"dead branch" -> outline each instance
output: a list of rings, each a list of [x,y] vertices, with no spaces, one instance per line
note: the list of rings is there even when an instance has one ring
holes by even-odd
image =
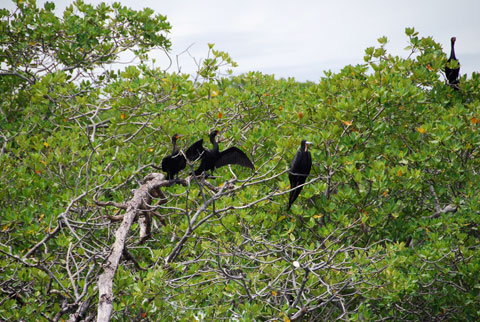
[[[170,185],[169,181],[165,180],[163,174],[157,173],[151,173],[141,182],[144,182],[138,189],[134,190],[134,195],[132,199],[127,202],[127,210],[120,225],[115,234],[115,240],[111,252],[104,265],[104,271],[100,275],[98,280],[99,300],[97,316],[97,322],[109,321],[112,313],[114,296],[113,295],[113,280],[125,247],[125,242],[131,226],[134,220],[143,209],[147,209],[152,200],[152,195],[158,194],[159,188]]]

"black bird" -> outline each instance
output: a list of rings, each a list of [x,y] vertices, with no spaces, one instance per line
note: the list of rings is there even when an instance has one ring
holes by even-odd
[[[451,51],[447,66],[445,67],[445,71],[448,82],[448,84],[453,85],[455,85],[459,83],[459,79],[460,64],[458,60],[455,55],[454,44],[455,46],[456,37],[452,37],[451,40]],[[459,67],[455,68],[450,68],[448,67],[449,65],[452,61],[456,61]],[[456,86],[453,88],[457,88]]]
[[[302,139],[300,148],[296,154],[292,162],[289,170],[289,174],[290,188],[292,189],[300,185],[304,184],[310,172],[312,164],[311,154],[308,150],[308,145],[312,143]],[[303,186],[290,191],[289,199],[289,203],[287,208],[287,212],[299,195],[303,187]]]
[[[237,164],[254,170],[254,165],[245,153],[237,147],[232,147],[220,152],[218,143],[215,138],[219,131],[215,130],[209,134],[210,141],[214,147],[211,150],[203,148],[203,139],[196,141],[187,151],[187,156],[190,160],[195,159],[201,156],[201,162],[198,168],[193,172],[197,176],[201,174],[205,171],[212,170],[230,164]]]
[[[176,176],[178,180],[178,173],[186,167],[186,161],[184,156],[180,152],[177,146],[177,139],[181,138],[181,135],[177,134],[173,135],[171,140],[173,147],[172,153],[164,158],[163,158],[161,163],[162,171],[167,172],[167,180],[173,180]]]

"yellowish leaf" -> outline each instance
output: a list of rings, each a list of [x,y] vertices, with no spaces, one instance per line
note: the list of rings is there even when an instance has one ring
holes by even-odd
[[[2,228],[2,232],[4,232],[9,228],[9,224],[5,224]]]
[[[148,148],[148,152],[152,152],[155,150],[152,148]]]
[[[472,124],[476,124],[480,121],[475,117],[473,117],[471,120]]]
[[[43,145],[48,148],[49,146],[50,145],[46,142],[44,142]]]
[[[122,120],[125,119],[125,115],[126,117],[125,113],[122,113],[120,116]]]
[[[317,214],[319,215],[314,215],[313,217],[314,219],[318,219],[322,217],[324,215],[322,214]]]
[[[386,197],[387,197],[388,193],[388,190],[386,190],[383,192],[383,196]]]
[[[220,94],[216,91],[212,91],[211,93],[211,97],[215,97],[219,95]]]
[[[284,322],[290,322],[290,320],[286,314],[284,317]]]
[[[348,126],[351,126],[352,124],[352,122],[348,121],[342,120],[342,123]]]
[[[399,169],[397,172],[397,176],[402,176],[403,172],[402,173],[402,169]]]
[[[425,133],[425,129],[422,127],[418,127],[416,130],[420,133],[422,134]]]
[[[277,292],[276,291],[272,291],[272,295],[275,296],[277,296]]]

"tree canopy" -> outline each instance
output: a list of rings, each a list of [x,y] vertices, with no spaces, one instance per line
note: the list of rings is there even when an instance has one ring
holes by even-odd
[[[319,81],[303,83],[254,72],[231,77],[224,74],[237,65],[228,54],[210,46],[194,77],[152,65],[149,53],[157,48],[168,53],[170,25],[165,17],[147,9],[137,11],[118,4],[93,6],[77,0],[58,18],[50,1],[40,8],[34,0],[16,0],[16,10],[0,10],[0,177],[0,319],[8,321],[153,320],[225,320],[248,321],[340,320],[363,321],[390,319],[397,320],[474,321],[479,319],[480,219],[480,133],[480,74],[460,78],[457,91],[446,84],[444,70],[447,60],[444,49],[432,37],[422,37],[413,27],[404,30],[409,43],[404,56],[393,56],[386,51],[387,37],[378,38],[378,46],[365,49],[364,64],[346,66],[339,72],[319,75]],[[175,185],[156,170],[164,156],[171,152],[170,138],[176,133],[185,135],[178,143],[182,151],[214,129],[222,130],[221,150],[235,145],[245,151],[255,165],[255,171],[234,165],[216,169],[213,177],[190,176],[199,163],[189,162]],[[302,139],[314,142],[310,147],[313,165],[302,192],[290,210],[286,210],[289,192],[288,169]],[[138,62],[118,69],[112,67],[126,52]]]

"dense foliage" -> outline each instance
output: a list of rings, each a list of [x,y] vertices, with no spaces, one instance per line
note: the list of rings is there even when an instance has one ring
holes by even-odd
[[[223,69],[236,66],[229,56],[211,46],[195,77],[153,68],[147,53],[156,48],[168,50],[170,44],[166,36],[170,27],[165,17],[148,10],[134,11],[118,4],[93,6],[77,1],[58,18],[51,2],[39,9],[33,0],[17,2],[16,11],[0,10],[0,213],[0,320],[90,320],[96,318],[98,297],[97,280],[132,192],[171,149],[170,138],[176,132],[184,135],[183,149],[213,129],[223,129],[222,149],[234,144],[246,151],[256,166],[255,172],[234,165],[216,170],[214,178],[199,178],[162,188],[164,199],[147,211],[140,211],[131,231],[115,281],[114,320],[300,320],[425,320],[474,321],[479,319],[480,257],[479,246],[480,172],[480,75],[460,79],[459,91],[445,85],[446,54],[431,37],[421,38],[413,28],[405,29],[410,45],[404,58],[387,54],[385,37],[379,38],[379,46],[365,49],[365,64],[344,67],[339,73],[326,72],[318,83],[301,83],[255,72],[233,77],[222,77]],[[288,195],[287,169],[303,138],[312,141],[313,170],[291,211],[285,212]],[[139,62],[113,72],[110,66],[124,51],[136,56]],[[139,236],[143,217],[153,220],[150,234]]]

